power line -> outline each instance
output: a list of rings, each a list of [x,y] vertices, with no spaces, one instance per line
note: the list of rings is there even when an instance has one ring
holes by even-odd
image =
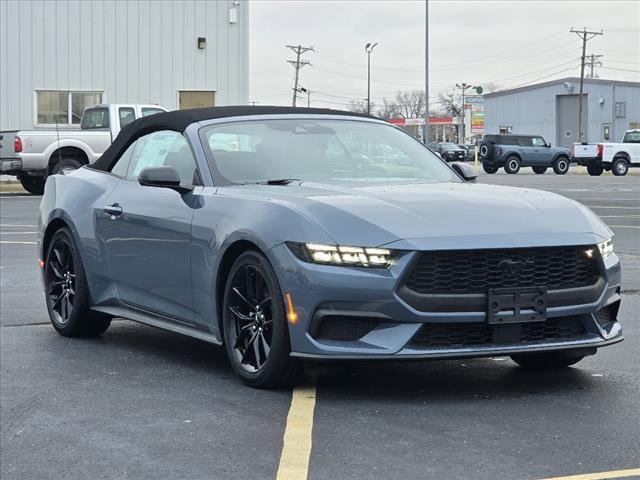
[[[296,60],[287,60],[288,63],[292,64],[295,70],[292,106],[296,108],[297,98],[297,93],[299,92],[299,88],[298,84],[299,80],[299,73],[300,69],[306,65],[312,65],[309,61],[305,60],[301,60],[301,55],[309,51],[314,51],[314,47],[304,47],[300,45],[294,46],[290,45],[286,45],[286,47],[292,50],[296,55]]]
[[[588,78],[596,78],[595,75],[595,67],[599,66],[602,67],[603,63],[597,59],[604,57],[603,56],[602,54],[598,55],[590,54],[592,55],[587,56],[588,61],[587,59],[585,62],[587,66],[588,65],[590,69],[590,74],[589,72]]]
[[[584,137],[582,127],[583,98],[584,74],[586,59],[586,45],[587,41],[599,35],[603,35],[602,29],[600,32],[588,31],[584,26],[582,31],[571,28],[570,32],[575,33],[581,38],[582,42],[581,69],[580,81],[579,102],[578,125],[578,138],[579,142],[582,142]]]

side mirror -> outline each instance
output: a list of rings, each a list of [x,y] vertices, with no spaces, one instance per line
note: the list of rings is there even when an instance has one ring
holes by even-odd
[[[476,180],[477,176],[473,168],[469,165],[465,163],[459,162],[454,162],[450,164],[453,169],[467,182],[472,182]]]
[[[138,179],[139,184],[143,186],[149,186],[172,189],[182,194],[193,190],[193,186],[180,186],[180,178],[176,170],[170,166],[145,167],[139,174]]]
[[[550,144],[549,142],[547,145],[548,148],[551,148],[552,146],[551,142]]]

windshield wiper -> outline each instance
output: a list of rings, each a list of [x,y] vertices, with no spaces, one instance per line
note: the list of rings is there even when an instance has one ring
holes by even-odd
[[[269,185],[287,185],[293,182],[301,181],[301,179],[297,178],[283,178],[281,179],[270,179],[265,181],[257,182],[258,184]]]

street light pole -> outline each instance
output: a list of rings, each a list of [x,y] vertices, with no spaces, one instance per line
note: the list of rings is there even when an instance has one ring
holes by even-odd
[[[462,89],[462,97],[461,118],[462,122],[461,123],[462,143],[464,143],[465,135],[465,106],[464,102],[465,98],[465,93],[466,89],[473,87],[465,82],[460,84],[456,84],[456,87]],[[460,137],[458,141],[460,144]]]
[[[374,43],[367,43],[365,46],[365,50],[367,53],[367,115],[371,114],[370,113],[370,91],[371,75],[370,77],[371,54],[373,50],[378,43],[376,42]]]

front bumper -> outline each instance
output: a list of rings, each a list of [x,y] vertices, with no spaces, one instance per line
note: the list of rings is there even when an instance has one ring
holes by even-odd
[[[495,330],[494,339],[470,345],[425,345],[417,341],[423,329],[435,326],[446,327],[487,327],[487,310],[434,312],[417,310],[402,299],[398,292],[404,272],[413,260],[415,253],[404,254],[389,270],[339,267],[305,263],[294,257],[285,245],[278,245],[271,250],[282,290],[291,294],[298,317],[296,324],[289,326],[292,356],[324,360],[378,360],[426,359],[495,356],[526,352],[598,348],[622,341],[622,329],[616,318],[620,300],[621,273],[619,260],[615,254],[606,259],[599,293],[587,303],[576,303],[576,297],[568,297],[566,303],[557,297],[547,310],[548,324],[569,319],[581,327],[580,334],[559,336],[552,338],[534,337],[523,340],[502,336]],[[611,320],[604,323],[598,320],[598,312],[612,311]],[[329,317],[333,326],[325,328]],[[343,319],[353,321],[350,327]]]

